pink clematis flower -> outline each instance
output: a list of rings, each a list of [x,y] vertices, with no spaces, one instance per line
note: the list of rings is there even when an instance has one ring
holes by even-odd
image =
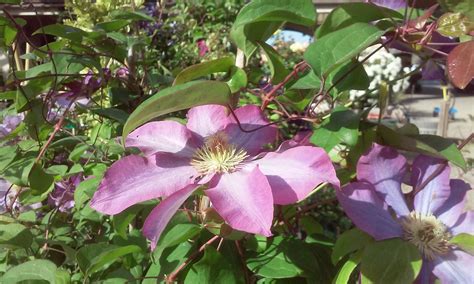
[[[393,238],[401,238],[413,244],[419,249],[423,259],[422,269],[418,277],[419,283],[434,283],[434,276],[440,279],[442,283],[474,283],[474,275],[472,271],[474,264],[474,256],[449,243],[450,238],[461,233],[474,234],[474,211],[468,209],[466,199],[470,186],[462,181],[449,179],[450,171],[449,165],[414,196],[413,204],[407,203],[401,190],[401,183],[407,171],[406,159],[394,149],[374,144],[367,154],[361,157],[357,166],[357,181],[349,184],[337,192],[338,199],[347,215],[351,218],[355,225],[378,240]],[[420,154],[413,162],[411,176],[411,184],[417,189],[445,161]],[[389,206],[394,211],[394,216],[389,210]]]
[[[143,232],[146,237],[151,240],[153,249],[168,222],[186,199],[201,185],[207,185],[205,193],[209,198],[214,208],[232,228],[246,232],[270,236],[273,217],[274,204],[290,204],[303,199],[320,183],[328,182],[338,187],[339,182],[329,158],[323,149],[312,146],[295,146],[279,152],[262,152],[262,147],[276,140],[277,130],[275,126],[269,126],[253,132],[243,132],[224,106],[208,105],[191,108],[188,113],[188,121],[186,126],[174,121],[150,122],[140,127],[130,134],[126,140],[126,147],[138,147],[146,156],[131,155],[123,158],[113,164],[107,172],[91,202],[91,206],[98,211],[107,214],[117,214],[133,204],[161,197],[165,199],[149,214],[144,224]],[[234,110],[244,129],[253,129],[268,123],[258,106],[249,105]]]
[[[204,57],[209,51],[209,48],[207,44],[205,39],[198,39],[196,43],[199,51],[199,55],[200,57]]]

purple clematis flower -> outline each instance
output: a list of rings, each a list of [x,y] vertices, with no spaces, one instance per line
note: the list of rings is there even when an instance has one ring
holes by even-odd
[[[82,173],[70,177],[64,181],[57,182],[54,189],[49,196],[48,201],[50,205],[57,207],[60,212],[69,212],[74,206],[74,192],[79,183],[84,180]]]
[[[377,5],[395,10],[402,9],[406,7],[406,3],[405,0],[366,0],[366,2],[372,3]]]
[[[430,58],[422,69],[422,79],[425,80],[437,80],[446,81],[446,78],[445,71],[442,66],[437,64],[434,60],[431,59]]]
[[[202,185],[208,185],[204,192],[209,198],[213,207],[233,229],[270,236],[274,210],[274,204],[290,204],[303,199],[320,183],[329,182],[338,188],[339,182],[329,158],[323,149],[312,146],[295,146],[279,152],[262,152],[262,147],[276,140],[277,132],[276,126],[269,126],[253,132],[243,132],[232,116],[229,116],[225,107],[216,105],[208,105],[191,108],[188,113],[188,121],[186,126],[174,121],[150,122],[133,131],[126,140],[126,147],[138,147],[146,156],[131,155],[123,158],[113,164],[107,172],[91,202],[91,206],[98,211],[107,214],[117,214],[133,204],[161,197],[165,198],[150,214],[144,223],[143,234],[151,240],[153,249],[169,220],[188,197]],[[248,105],[235,110],[235,114],[244,129],[253,129],[268,123],[260,109],[254,105]]]
[[[474,265],[474,256],[449,243],[450,238],[461,233],[474,234],[474,211],[467,209],[466,196],[471,187],[462,180],[449,180],[450,170],[448,165],[420,191],[414,197],[413,207],[408,205],[401,190],[401,183],[407,171],[406,159],[394,149],[375,144],[366,155],[362,156],[357,165],[357,182],[350,183],[337,193],[337,197],[347,215],[351,218],[355,225],[369,234],[377,240],[399,237],[413,244],[419,249],[423,259],[423,265],[419,277],[419,283],[433,283],[434,276],[440,279],[442,283],[474,283],[474,274],[471,269]],[[415,189],[420,187],[444,161],[431,157],[420,155],[413,161],[411,176],[411,183]]]
[[[21,114],[15,115],[6,115],[3,120],[3,121],[0,125],[0,138],[2,138],[8,135],[20,125],[24,118],[24,114],[22,112]]]
[[[69,90],[65,92],[58,93],[54,95],[57,104],[62,108],[68,107],[72,99],[77,104],[82,105],[86,105],[89,103],[91,94],[92,94],[101,88],[108,80],[111,76],[111,71],[107,68],[102,69],[104,76],[96,78],[92,73],[92,71],[89,71],[82,80],[78,80],[67,83],[65,85]],[[70,109],[74,109],[74,105],[72,105]]]
[[[116,70],[115,75],[116,77],[125,79],[128,78],[129,74],[129,69],[126,67],[121,67]]]

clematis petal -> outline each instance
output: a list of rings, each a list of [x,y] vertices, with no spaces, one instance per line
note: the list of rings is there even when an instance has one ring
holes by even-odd
[[[160,121],[156,122],[151,122],[147,123],[130,133],[126,139],[126,147],[137,147],[147,156],[160,152],[172,153],[180,157],[191,157],[194,153],[198,145],[198,143],[192,132],[188,130],[185,126],[175,121]]]
[[[417,284],[429,284],[434,283],[435,279],[435,278],[432,272],[433,270],[433,262],[428,260],[424,259],[422,263],[422,266],[420,271],[414,283]]]
[[[441,173],[440,173],[433,179],[419,192],[415,195],[414,202],[414,209],[418,212],[427,215],[435,213],[446,201],[449,198],[450,192],[449,178],[450,174],[450,168],[447,164]],[[423,182],[428,179],[439,166],[440,166],[447,162],[439,159],[422,155],[419,155],[414,161],[412,167],[412,173],[411,182],[415,190],[422,185]]]
[[[203,138],[207,137],[219,131],[224,129],[230,121],[228,114],[227,108],[223,106],[219,105],[204,105],[191,108],[187,113],[188,121],[186,127],[190,130],[198,134]]]
[[[406,163],[406,159],[393,148],[374,144],[368,152],[360,158],[357,167],[357,177],[359,181],[363,181],[371,183],[380,197],[400,216],[405,216],[409,214],[409,210],[406,204],[401,188],[401,184],[407,169]]]
[[[93,196],[91,203],[91,207],[102,213],[111,215],[116,214],[137,203],[156,198],[168,196],[192,183],[197,173],[194,168],[189,165],[189,160],[177,157],[168,153],[159,153],[154,156],[148,157],[144,157],[133,155],[125,157],[114,163],[106,173],[98,189]]]
[[[469,216],[465,215],[468,213],[466,197],[467,192],[471,189],[470,185],[461,180],[450,180],[450,189],[448,193],[447,191],[448,196],[438,209],[434,213],[443,223],[449,227],[460,227],[457,229],[462,229],[462,223],[466,220],[466,216],[469,220]],[[474,227],[472,222],[470,227],[472,227],[470,231],[474,231]]]
[[[270,125],[257,130],[256,129],[269,123],[258,106],[252,105],[249,105],[237,108],[234,112],[240,123],[243,130],[252,132],[243,132],[233,117],[231,117],[232,123],[226,127],[225,131],[229,136],[229,141],[233,144],[246,150],[251,156],[259,153],[264,145],[274,142],[277,136],[277,127],[274,125]]]
[[[217,177],[212,181],[209,189],[205,191],[215,209],[232,228],[246,232],[260,234],[266,236],[271,236],[272,234],[270,230],[273,218],[273,199],[270,186],[266,178],[257,167],[250,169],[245,169]]]
[[[336,190],[336,194],[339,201],[346,214],[354,223],[357,227],[369,234],[377,240],[381,240],[396,237],[400,237],[402,234],[401,226],[394,220],[387,210],[386,204],[379,198],[371,184],[364,182],[355,182],[347,185],[340,190]]]
[[[460,250],[451,250],[448,254],[438,258],[439,259],[434,260],[434,267],[433,272],[441,281],[441,283],[474,283],[474,274],[472,272],[474,265],[474,256]]]
[[[462,214],[458,219],[454,225],[450,228],[451,232],[453,235],[457,235],[463,233],[467,233],[473,235],[474,235],[474,225],[473,227],[474,221],[474,210],[473,212],[472,210]]]
[[[182,189],[177,191],[159,203],[151,212],[146,219],[143,226],[143,232],[144,236],[148,238],[151,242],[151,250],[154,250],[159,239],[163,231],[170,220],[179,208],[186,200],[197,188],[199,186],[193,185],[189,185]]]
[[[271,152],[264,155],[263,158],[251,162],[251,164],[257,164],[260,170],[267,178],[271,187],[273,196],[274,203],[284,205],[294,203],[303,199],[317,186],[325,181],[332,184],[338,189],[340,184],[333,166],[327,153],[321,148],[310,146],[298,146],[279,153],[275,152]]]
[[[312,131],[307,130],[305,131],[301,131],[296,134],[292,139],[284,141],[281,144],[278,148],[276,152],[282,152],[290,148],[292,148],[298,146],[315,146],[310,142],[310,138],[313,133]]]
[[[380,6],[385,7],[396,10],[401,9],[406,7],[406,3],[405,0],[371,0],[365,2],[370,2],[376,5]]]

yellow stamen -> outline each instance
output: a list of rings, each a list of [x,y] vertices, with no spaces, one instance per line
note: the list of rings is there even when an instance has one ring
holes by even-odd
[[[432,260],[437,256],[446,254],[450,250],[449,241],[451,237],[445,225],[432,215],[425,216],[416,212],[412,212],[400,222],[404,231],[404,239],[414,244],[427,259]]]
[[[196,151],[190,164],[202,175],[217,173],[226,173],[231,172],[239,168],[248,156],[245,150],[241,149],[238,149],[229,143],[226,134],[219,132],[207,138],[205,145]]]

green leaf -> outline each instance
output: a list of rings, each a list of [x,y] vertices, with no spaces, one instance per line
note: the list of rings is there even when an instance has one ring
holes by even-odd
[[[362,283],[412,283],[416,278],[421,269],[422,261],[421,255],[415,245],[398,238],[386,240],[372,243],[365,248],[363,254],[361,267]]]
[[[129,246],[120,247],[105,251],[98,256],[92,259],[91,266],[87,269],[88,274],[93,273],[100,270],[116,261],[121,257],[133,253],[137,253],[142,251],[140,247],[136,245],[127,245]]]
[[[437,31],[443,35],[453,37],[459,37],[463,35],[467,34],[474,29],[474,22],[471,21],[465,16],[460,13],[445,13],[438,19],[437,24]]]
[[[29,179],[30,189],[33,193],[35,195],[40,195],[46,192],[50,189],[52,189],[53,184],[54,180],[54,176],[46,173],[42,167],[42,166],[36,163],[35,163],[32,168],[29,175]]]
[[[472,255],[474,255],[474,236],[470,234],[466,233],[462,233],[455,236],[449,241],[450,243],[455,245]]]
[[[18,112],[22,112],[31,108],[34,110],[28,113],[35,113],[30,116],[37,116],[42,115],[42,108],[36,109],[35,107],[44,105],[41,103],[43,102],[33,101],[35,97],[46,91],[50,88],[52,82],[50,78],[43,78],[41,79],[35,79],[27,81],[27,84],[21,88],[17,88],[17,93],[15,101],[15,106]],[[44,121],[44,119],[40,122]]]
[[[320,273],[318,265],[317,267],[318,260],[313,252],[314,246],[297,239],[285,238],[279,236],[274,238],[265,251],[261,253],[251,253],[247,260],[247,267],[253,272],[260,276],[277,279],[280,278],[288,278],[298,276],[312,275],[314,276]]]
[[[324,229],[322,225],[316,221],[314,217],[310,215],[306,215],[302,217],[301,217],[299,221],[301,226],[306,232],[308,235],[317,234],[322,234],[324,233]]]
[[[295,0],[291,1],[283,0],[256,0],[251,2],[242,8],[237,17],[231,30],[231,38],[244,53],[248,58],[254,53],[257,47],[256,41],[265,42],[278,28],[282,26],[284,22],[289,22],[310,27],[316,23],[316,11],[311,0]]]
[[[215,73],[220,72],[228,72],[234,65],[234,61],[235,61],[234,57],[225,57],[213,60],[204,62],[188,67],[179,73],[174,80],[173,85],[178,85],[202,77]]]
[[[7,91],[3,92],[0,93],[0,100],[14,100],[16,97],[17,91],[15,90],[11,91]]]
[[[50,64],[50,69],[49,71],[53,74],[77,74],[86,67],[84,65],[78,61],[84,61],[86,57],[83,59],[79,59],[79,57],[74,55],[64,54],[53,54],[53,58],[54,64]],[[58,80],[63,80],[71,78],[66,76],[57,76]]]
[[[348,26],[354,23],[370,23],[377,20],[388,18],[402,19],[403,15],[391,9],[368,3],[342,3],[329,14],[323,23],[316,32],[316,36],[318,39],[328,34],[337,30]]]
[[[315,129],[310,139],[311,142],[323,148],[328,152],[336,145],[342,142],[350,146],[355,146],[358,138],[358,130],[360,117],[352,111],[342,106],[340,106],[335,108],[328,119],[323,122],[319,128]]]
[[[94,28],[97,30],[98,29],[102,30],[106,32],[112,32],[117,31],[129,25],[131,21],[127,20],[119,19],[117,20],[109,21],[96,24]]]
[[[242,8],[235,21],[233,28],[256,22],[272,22],[274,21],[289,22],[306,26],[312,26],[316,21],[316,11],[311,0],[294,0],[290,1],[284,0],[254,0]]]
[[[138,12],[134,11],[118,10],[114,11],[109,15],[114,19],[121,19],[139,21],[155,21],[155,19],[154,18],[143,13]]]
[[[230,75],[230,80],[226,81],[230,89],[231,93],[235,93],[239,91],[243,88],[247,86],[247,75],[245,71],[238,67],[234,66],[231,68]]]
[[[184,242],[172,248],[169,248],[164,251],[162,257],[150,266],[145,276],[148,277],[152,277],[155,279],[146,279],[141,283],[146,284],[152,284],[156,283],[156,279],[160,279],[164,278],[164,276],[169,274],[175,270],[181,263],[182,265],[183,260],[188,258],[190,254],[194,252],[197,248],[188,242]]]
[[[229,262],[227,257],[216,251],[214,247],[210,246],[205,249],[203,257],[197,262],[193,264],[185,279],[184,283],[188,283],[192,284],[197,283],[245,283],[242,275],[237,273],[231,262]]]
[[[114,108],[103,108],[99,109],[90,109],[90,111],[103,117],[111,119],[116,121],[120,123],[121,124],[125,124],[129,116],[130,115],[126,112],[120,109]]]
[[[50,62],[48,62],[43,64],[35,66],[27,70],[25,74],[26,78],[32,78],[37,76],[43,73],[47,72],[51,72],[53,64]],[[57,72],[55,73],[59,73],[61,72]]]
[[[141,247],[134,245],[130,245],[122,247],[118,247],[113,245],[109,245],[96,243],[94,244],[86,245],[77,251],[76,258],[80,268],[87,275],[89,275],[100,270],[104,269],[113,263],[120,259],[120,257],[124,256],[131,253],[141,252]]]
[[[237,46],[237,47],[243,51],[248,60],[257,49],[258,46],[257,41],[265,42],[269,38],[283,25],[283,22],[275,21],[277,22],[257,22],[248,24],[244,26],[241,26],[231,29],[230,36]]]
[[[87,144],[84,144],[80,143],[82,144],[77,144],[73,151],[70,152],[68,159],[74,162],[78,162],[83,156],[86,152],[91,146]]]
[[[86,201],[90,199],[95,191],[96,191],[101,180],[101,177],[92,177],[94,178],[89,178],[81,182],[76,188],[74,192],[74,199],[75,203],[74,205],[77,210],[79,210]]]
[[[128,119],[123,129],[122,137],[125,139],[129,133],[137,127],[150,120],[172,112],[189,108],[196,106],[208,104],[215,104],[226,105],[230,103],[230,89],[226,83],[214,81],[193,81],[165,89],[159,92],[138,106]]]
[[[124,239],[128,239],[128,232],[129,226],[133,220],[136,216],[143,208],[141,205],[136,205],[129,208],[118,214],[113,216],[112,223],[113,221],[114,228],[118,235],[120,236]]]
[[[379,125],[377,129],[377,143],[393,147],[399,149],[428,155],[448,160],[457,166],[463,169],[466,169],[467,165],[461,153],[453,142],[443,137],[432,135],[412,135],[410,136],[401,134],[397,131],[389,128],[383,125]]]
[[[15,247],[24,248],[29,248],[33,241],[33,236],[29,229],[24,226],[20,224],[14,223],[9,224],[0,224],[0,247],[15,248]]]
[[[5,283],[3,284],[18,283],[24,281],[46,281],[49,283],[55,283],[57,267],[54,263],[48,260],[40,259],[36,259],[18,265],[13,267],[4,274],[0,282]]]
[[[55,284],[67,284],[71,283],[71,277],[69,273],[65,270],[59,269],[56,270],[55,279]]]
[[[372,25],[364,23],[355,23],[353,24],[333,32],[310,44],[304,55],[305,59],[317,75],[327,77],[328,74],[342,64],[348,61],[380,38],[385,32]]]
[[[38,34],[46,34],[64,38],[68,39],[74,42],[81,42],[83,37],[87,36],[87,32],[86,32],[81,29],[74,27],[66,25],[58,24],[53,24],[46,26],[42,27],[35,32],[34,31],[33,35]]]
[[[62,177],[63,176],[67,173],[68,167],[65,165],[53,165],[44,170],[48,174],[50,174],[56,176]]]
[[[37,152],[27,152],[17,156],[7,167],[2,173],[2,177],[11,183],[21,186],[28,186],[28,177],[31,170],[33,166],[36,156]]]
[[[438,0],[438,1],[445,10],[448,10],[453,12],[457,12],[461,13],[465,15],[472,21],[474,21],[474,1],[470,0]]]
[[[21,0],[0,0],[0,3],[5,4],[21,4]]]
[[[266,55],[269,61],[268,60],[270,67],[272,82],[272,84],[277,84],[284,80],[285,78],[290,72],[285,66],[283,59],[274,48],[264,42],[258,42],[259,46],[262,48]]]
[[[153,254],[156,259],[160,258],[162,253],[166,248],[175,246],[181,243],[185,242],[189,239],[191,239],[198,235],[201,231],[201,227],[195,224],[177,224],[171,228],[160,238],[156,248]]]
[[[325,84],[325,90],[329,89],[334,83],[337,83],[331,92],[334,95],[343,91],[350,90],[366,90],[370,84],[370,80],[362,64],[355,60],[354,61],[346,63],[336,69],[328,75]],[[306,75],[302,77],[291,86],[291,89],[314,89],[319,90],[321,85],[321,79],[313,71],[309,71]],[[344,76],[346,77],[340,80]]]
[[[18,146],[2,146],[0,149],[0,172],[4,170],[15,158],[17,155]]]
[[[335,280],[334,278],[334,283],[337,284],[348,284],[352,273],[360,262],[362,257],[362,251],[353,255],[346,261],[337,274]]]
[[[364,232],[356,228],[354,228],[345,232],[339,236],[335,244],[331,257],[333,264],[335,264],[346,255],[355,251],[362,249],[373,241],[372,237]]]

